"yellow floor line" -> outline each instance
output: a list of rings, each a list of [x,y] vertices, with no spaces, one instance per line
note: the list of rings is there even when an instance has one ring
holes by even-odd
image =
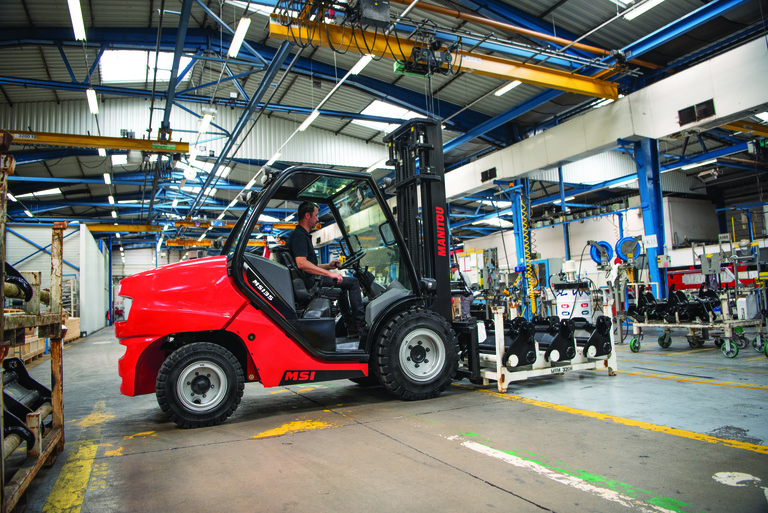
[[[623,362],[627,362],[635,364],[644,364],[655,365],[659,364],[665,366],[685,367],[705,369],[711,369],[723,371],[747,372],[756,373],[764,373],[768,374],[768,370],[748,369],[744,369],[732,367],[720,367],[686,364],[652,361],[641,361],[630,359],[619,358],[618,361]],[[747,360],[745,361],[755,361],[761,358],[756,358]]]
[[[616,373],[621,374],[660,379],[673,381],[694,383],[726,387],[747,389],[768,391],[768,386],[752,385],[747,385],[718,381],[711,381],[687,379],[682,377],[662,376],[651,374],[621,370],[617,370]],[[598,371],[607,372],[600,369],[597,369]]]
[[[733,440],[722,439],[703,434],[624,418],[570,407],[497,392],[492,390],[478,389],[470,385],[453,385],[468,390],[485,393],[499,398],[554,410],[558,411],[611,422],[632,427],[663,433],[699,441],[741,449],[763,454],[768,454],[768,446],[766,446]]]
[[[87,487],[89,483],[94,461],[98,447],[98,443],[90,442],[85,442],[79,444],[68,457],[60,472],[57,480],[42,510],[43,513],[79,513],[81,509]]]

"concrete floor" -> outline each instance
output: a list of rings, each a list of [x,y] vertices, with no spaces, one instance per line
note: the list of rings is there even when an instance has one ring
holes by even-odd
[[[507,395],[459,381],[438,399],[418,402],[395,401],[377,387],[366,389],[347,381],[269,389],[247,384],[242,404],[228,423],[210,429],[179,430],[162,415],[153,395],[134,398],[119,396],[116,363],[123,351],[109,328],[64,347],[66,447],[53,468],[41,472],[27,493],[28,511],[139,512],[284,511],[349,512],[447,512],[506,511],[611,512],[615,511],[750,512],[768,511],[768,434],[768,358],[749,349],[729,361],[709,341],[703,349],[690,349],[684,338],[676,338],[669,349],[659,348],[652,333],[646,337],[640,353],[632,354],[626,345],[618,346],[620,373],[615,377],[591,370],[512,383]],[[48,359],[31,364],[30,374],[47,384]]]

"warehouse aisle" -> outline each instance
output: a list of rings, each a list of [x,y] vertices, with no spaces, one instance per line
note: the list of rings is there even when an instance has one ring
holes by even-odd
[[[675,343],[667,351],[647,343],[637,355],[620,345],[620,375],[612,378],[601,372],[570,373],[511,385],[508,395],[458,382],[436,400],[408,403],[391,399],[379,387],[363,388],[346,381],[268,389],[248,384],[243,402],[228,423],[212,428],[181,431],[163,417],[153,395],[134,398],[119,396],[116,363],[123,351],[109,328],[65,347],[65,391],[66,449],[52,469],[43,471],[28,493],[28,511],[138,512],[257,511],[520,511],[628,511],[768,511],[768,434],[763,407],[768,389],[768,360],[748,353],[732,361]],[[46,359],[30,368],[32,375],[45,382],[48,376]]]

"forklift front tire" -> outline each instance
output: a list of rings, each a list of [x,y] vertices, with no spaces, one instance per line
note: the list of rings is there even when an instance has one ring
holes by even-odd
[[[458,368],[458,340],[450,325],[446,320],[434,312],[420,308],[414,308],[395,316],[387,322],[382,331],[375,354],[376,374],[387,391],[392,395],[408,400],[418,400],[436,397],[450,384]]]
[[[233,354],[222,346],[206,342],[187,344],[178,349],[167,358],[159,371],[156,386],[157,401],[164,413],[181,428],[193,428],[217,425],[223,422],[235,412],[242,398],[244,387],[244,375],[240,364]]]

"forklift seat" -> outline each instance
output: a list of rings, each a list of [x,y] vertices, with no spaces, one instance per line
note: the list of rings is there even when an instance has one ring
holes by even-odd
[[[293,256],[288,248],[283,246],[283,247],[272,248],[270,258],[287,267],[290,273],[296,302],[299,309],[305,309],[315,298],[324,298],[332,301],[338,299],[341,293],[341,289],[326,287],[320,287],[319,282],[320,276],[316,277],[315,284],[311,289],[307,289],[304,279],[305,273],[298,268],[296,264]]]

